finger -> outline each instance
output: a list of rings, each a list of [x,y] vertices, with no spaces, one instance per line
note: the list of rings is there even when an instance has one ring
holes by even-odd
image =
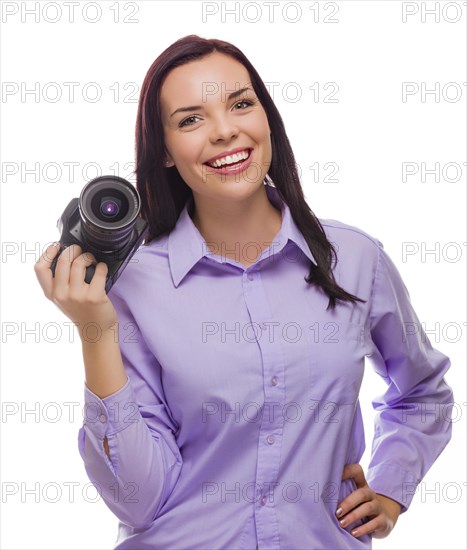
[[[85,282],[86,268],[91,265],[97,263],[97,261],[93,254],[89,252],[85,252],[79,255],[72,263],[70,271],[70,278],[69,285],[71,294],[81,293],[89,288],[89,284]]]
[[[375,493],[368,487],[364,487],[356,490],[346,497],[343,501],[338,504],[336,512],[336,516],[341,519],[349,512],[358,506],[366,502],[373,501]]]
[[[351,529],[350,531],[353,536],[357,538],[367,534],[371,533],[374,538],[379,538],[373,534],[380,528],[380,524],[376,517],[370,521],[357,527]]]
[[[356,484],[357,488],[361,488],[367,486],[367,482],[364,473],[363,469],[359,463],[355,463],[353,464],[349,464],[344,467],[342,479],[353,478]]]
[[[104,262],[97,263],[95,271],[89,286],[88,297],[92,299],[98,300],[100,298],[104,298],[105,292],[106,279],[108,272],[108,265]]]
[[[60,248],[60,244],[61,243],[57,242],[53,243],[46,248],[43,253],[36,262],[35,266],[35,270],[44,270],[50,267],[50,265],[58,252]]]
[[[357,521],[361,520],[367,523],[368,519],[368,516],[373,516],[377,515],[379,509],[377,505],[374,501],[369,501],[361,504],[356,507],[342,517],[339,517],[339,523],[343,528],[347,528]]]
[[[55,295],[61,298],[66,297],[69,291],[70,275],[72,262],[80,255],[82,251],[80,245],[72,244],[64,249],[58,259],[55,270],[55,287],[54,291]]]
[[[53,244],[46,248],[46,249],[39,259],[35,264],[34,269],[38,281],[41,286],[45,296],[50,300],[52,296],[53,282],[53,275],[50,269],[50,265],[57,254],[59,249],[59,242],[55,245]]]

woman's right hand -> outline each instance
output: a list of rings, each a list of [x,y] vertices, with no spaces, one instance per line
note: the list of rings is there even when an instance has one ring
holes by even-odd
[[[63,250],[56,263],[55,276],[53,276],[50,266],[60,247],[49,246],[36,263],[34,269],[45,296],[56,304],[67,317],[76,324],[80,335],[83,340],[83,329],[88,330],[90,324],[104,332],[111,329],[118,321],[117,313],[105,290],[106,277],[109,267],[103,262],[97,263],[96,259],[90,252],[84,253],[79,245],[73,244]],[[95,272],[89,284],[85,282],[86,267],[96,263]],[[95,334],[94,328],[91,333]]]

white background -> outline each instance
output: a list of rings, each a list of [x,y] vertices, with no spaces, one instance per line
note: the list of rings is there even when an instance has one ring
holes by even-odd
[[[55,222],[71,198],[77,197],[85,183],[99,174],[116,173],[132,181],[137,92],[152,61],[173,42],[187,33],[230,41],[244,51],[267,84],[281,113],[301,172],[306,199],[317,217],[335,219],[354,225],[380,239],[399,269],[420,320],[426,323],[432,345],[450,357],[453,364],[445,379],[455,391],[453,438],[426,476],[407,513],[402,515],[388,539],[374,539],[374,548],[427,549],[465,549],[466,480],[465,301],[465,206],[466,2],[343,1],[339,2],[241,2],[234,14],[235,2],[163,1],[119,2],[79,2],[71,22],[70,11],[62,2],[2,2],[1,72],[2,164],[1,199],[2,278],[1,467],[2,499],[1,547],[11,549],[112,549],[117,533],[117,520],[89,484],[77,448],[77,436],[82,420],[84,373],[79,339],[56,306],[44,298],[32,268],[46,246],[59,237]],[[379,377],[369,368],[360,394],[368,445],[361,463],[365,471],[371,449],[373,414],[370,399],[384,389]],[[439,182],[433,173],[422,177],[422,162],[429,170],[440,164]],[[416,173],[403,181],[403,163],[411,163]],[[337,164],[336,182],[323,181],[332,171],[325,163]],[[403,83],[412,83],[413,94],[403,99]],[[321,168],[316,182],[309,167],[316,162]],[[403,258],[403,247],[409,246],[415,253]],[[424,248],[438,250],[438,254],[423,254]],[[439,95],[422,93],[439,87]],[[315,84],[319,97],[308,88]],[[93,102],[98,88],[103,95]]]

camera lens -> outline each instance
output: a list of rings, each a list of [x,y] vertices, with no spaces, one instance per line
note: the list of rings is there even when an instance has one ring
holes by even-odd
[[[120,201],[117,202],[117,199],[106,198],[101,200],[100,211],[104,216],[108,217],[112,217],[116,216],[119,212],[120,208]]]
[[[86,184],[80,195],[78,203],[82,224],[83,237],[90,247],[105,252],[110,252],[122,249],[130,240],[140,209],[140,198],[135,187],[126,180],[117,176],[102,176],[92,180]]]

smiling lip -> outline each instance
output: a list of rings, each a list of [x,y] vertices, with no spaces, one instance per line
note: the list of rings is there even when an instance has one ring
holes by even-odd
[[[242,172],[248,168],[252,161],[254,150],[249,148],[249,157],[246,159],[239,165],[234,168],[231,168],[227,165],[217,168],[211,166],[207,164],[204,164],[208,167],[208,172],[220,174],[225,175],[233,175],[238,174]],[[246,149],[241,149],[237,151],[242,151]]]
[[[241,152],[247,150],[245,151],[251,152],[252,149],[248,147],[244,147],[240,148],[236,148],[228,151],[226,151],[207,160],[204,164],[211,163],[218,159]]]

